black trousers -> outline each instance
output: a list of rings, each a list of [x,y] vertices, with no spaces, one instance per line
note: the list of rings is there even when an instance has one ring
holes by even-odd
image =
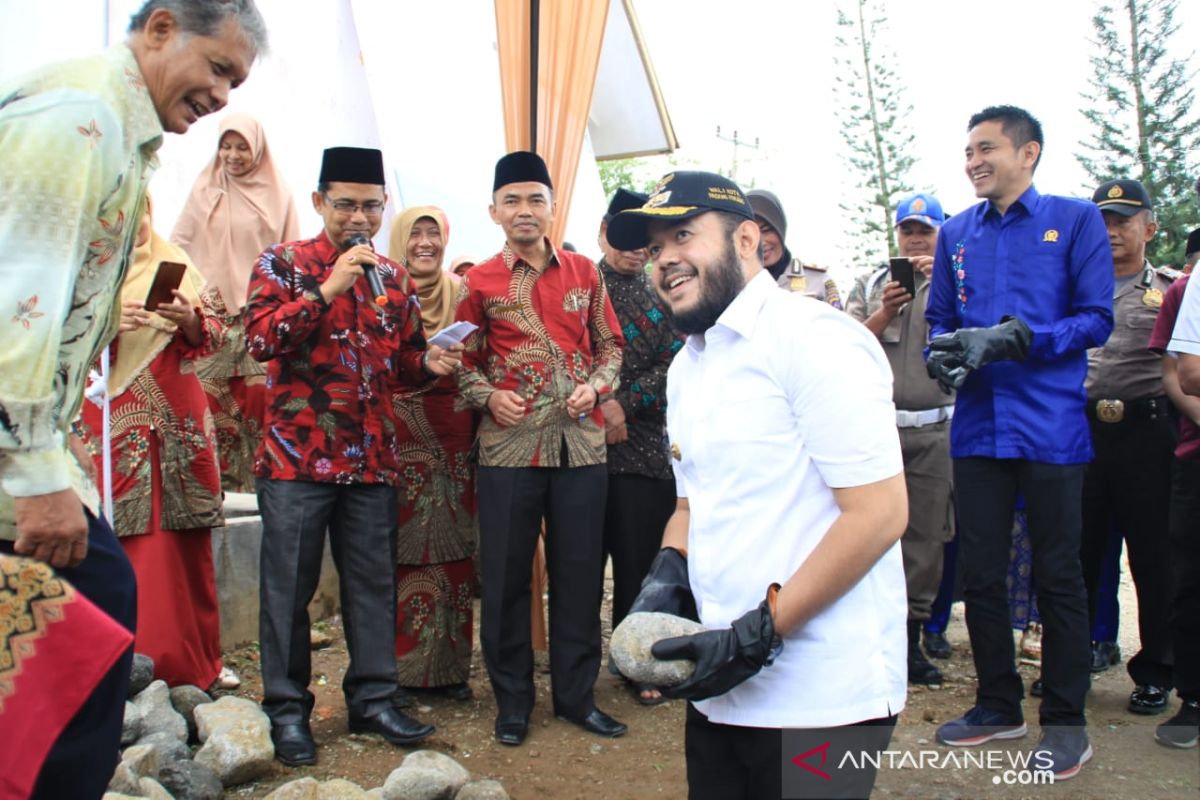
[[[609,474],[604,524],[604,541],[605,559],[611,557],[613,577],[612,629],[616,628],[625,617],[638,593],[650,565],[660,548],[665,526],[677,504],[676,489],[674,479],[661,479],[629,474]]]
[[[56,740],[41,768],[32,797],[41,800],[94,800],[104,794],[120,757],[119,750],[125,703],[128,697],[133,650],[132,644],[108,671]],[[74,585],[81,594],[131,632],[136,632],[136,579],[129,561],[107,521],[89,515],[89,545],[86,557],[77,567],[58,569],[57,573]],[[13,555],[13,542],[0,540],[0,551]],[[18,731],[4,731],[0,737],[20,735]]]
[[[1009,563],[1014,507],[1018,491],[1024,496],[1032,549],[1038,608],[1043,624],[1043,698],[1039,714],[1041,725],[1084,725],[1084,702],[1090,684],[1087,598],[1080,562],[1083,465],[1061,465],[1010,459],[966,458],[954,460],[954,479],[966,620],[978,680],[976,704],[1020,719],[1024,685],[1016,669],[1005,579]]]
[[[1168,578],[1168,522],[1171,488],[1171,472],[1177,427],[1166,414],[1153,418],[1128,419],[1118,423],[1091,422],[1095,459],[1087,466],[1083,486],[1081,562],[1089,600],[1089,629],[1094,626],[1101,578],[1109,537],[1114,528],[1124,539],[1137,598],[1140,650],[1126,666],[1134,684],[1149,684],[1168,689],[1173,686],[1173,655],[1168,620],[1171,587]]]
[[[1200,701],[1200,462],[1176,461],[1173,470],[1169,525],[1170,539],[1169,562],[1172,566],[1172,593],[1169,609],[1169,624],[1174,646],[1175,662],[1175,686],[1180,697],[1185,700]]]
[[[714,723],[688,702],[685,729],[685,748],[689,800],[764,800],[784,797],[784,772],[789,769],[787,798],[869,798],[877,772],[869,764],[860,769],[837,768],[846,752],[886,750],[897,720],[896,715],[840,727],[786,731],[776,728],[755,728]],[[827,746],[824,764],[818,756],[813,763],[830,777],[825,779],[784,762],[823,744]]]
[[[342,619],[350,662],[342,683],[349,713],[367,717],[388,708],[397,685],[395,662],[395,575],[398,504],[396,489],[387,485],[339,484],[261,479],[257,481],[259,507],[263,522],[260,568],[260,648],[264,711],[276,725],[307,721],[315,698],[308,688],[311,678],[310,620],[307,609],[319,581],[326,529],[329,534],[332,555],[339,574]]]
[[[603,578],[603,522],[608,469],[604,464],[578,467],[514,468],[479,466],[477,476],[482,596],[480,634],[483,653],[500,715],[529,715],[535,700],[530,621],[531,564],[543,517],[546,521],[546,557],[549,576],[549,646],[554,712],[571,717],[583,717],[594,709],[593,686],[598,673],[601,651],[600,601]]]

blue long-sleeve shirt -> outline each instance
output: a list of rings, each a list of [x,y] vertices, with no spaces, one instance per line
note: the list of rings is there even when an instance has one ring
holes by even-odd
[[[1084,200],[1039,194],[1031,185],[1002,217],[987,200],[948,220],[939,233],[926,316],[932,337],[966,327],[991,327],[1010,314],[1026,322],[1035,334],[1025,362],[998,361],[971,374],[959,391],[951,431],[951,457],[1013,458],[1061,464],[1086,463],[1093,455],[1085,410],[1086,349],[1104,344],[1112,330],[1113,263],[1105,226],[1097,206]]]

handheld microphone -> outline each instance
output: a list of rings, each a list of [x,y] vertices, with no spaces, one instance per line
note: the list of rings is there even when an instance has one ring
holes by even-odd
[[[364,275],[375,298],[375,302],[381,306],[388,305],[388,299],[381,279],[374,264],[363,263]],[[371,245],[370,239],[363,234],[359,233],[351,236],[347,241],[348,246]]]

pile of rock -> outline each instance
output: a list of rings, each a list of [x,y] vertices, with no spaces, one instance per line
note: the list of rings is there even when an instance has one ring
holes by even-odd
[[[266,800],[508,800],[508,796],[500,783],[493,780],[471,781],[469,772],[453,758],[437,751],[421,750],[407,755],[399,767],[391,772],[383,786],[366,791],[347,781],[333,780],[321,783],[312,778],[302,778],[283,785],[267,796]]]
[[[177,800],[216,800],[223,796],[224,788],[255,780],[271,770],[274,757],[269,721],[255,702],[227,695],[214,702],[208,694],[193,685],[168,689],[166,682],[153,680],[153,662],[141,654],[135,656],[131,682],[131,699],[126,703],[121,742],[123,748],[122,759],[114,773],[107,797],[173,798]]]

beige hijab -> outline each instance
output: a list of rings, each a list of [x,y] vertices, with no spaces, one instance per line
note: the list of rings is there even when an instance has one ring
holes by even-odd
[[[458,286],[457,280],[441,268],[449,235],[449,225],[444,211],[434,206],[417,206],[406,209],[393,223],[389,239],[388,257],[407,268],[407,246],[413,226],[421,218],[433,219],[440,228],[443,248],[437,271],[427,276],[417,276],[410,271],[410,277],[416,285],[421,307],[421,314],[424,332],[427,338],[446,327],[454,321],[455,300]]]
[[[179,288],[193,307],[199,308],[201,304],[200,296],[204,286],[204,278],[183,250],[167,241],[153,230],[150,200],[147,196],[146,216],[151,218],[151,230],[147,241],[135,247],[121,290],[119,303],[129,300],[144,302],[149,292],[160,261],[170,261],[186,264],[188,268]],[[110,367],[107,383],[109,397],[116,397],[124,392],[137,375],[168,345],[178,330],[176,324],[153,312],[149,324],[118,335],[116,342],[116,356]]]
[[[236,314],[245,303],[251,271],[259,254],[270,245],[298,239],[299,231],[295,206],[291,193],[274,166],[260,122],[245,114],[229,114],[221,123],[218,141],[218,151],[209,167],[199,175],[170,239],[187,251],[210,284],[218,289],[230,314]],[[228,130],[243,136],[251,148],[252,166],[246,174],[235,177],[226,174],[219,155],[219,142]]]

